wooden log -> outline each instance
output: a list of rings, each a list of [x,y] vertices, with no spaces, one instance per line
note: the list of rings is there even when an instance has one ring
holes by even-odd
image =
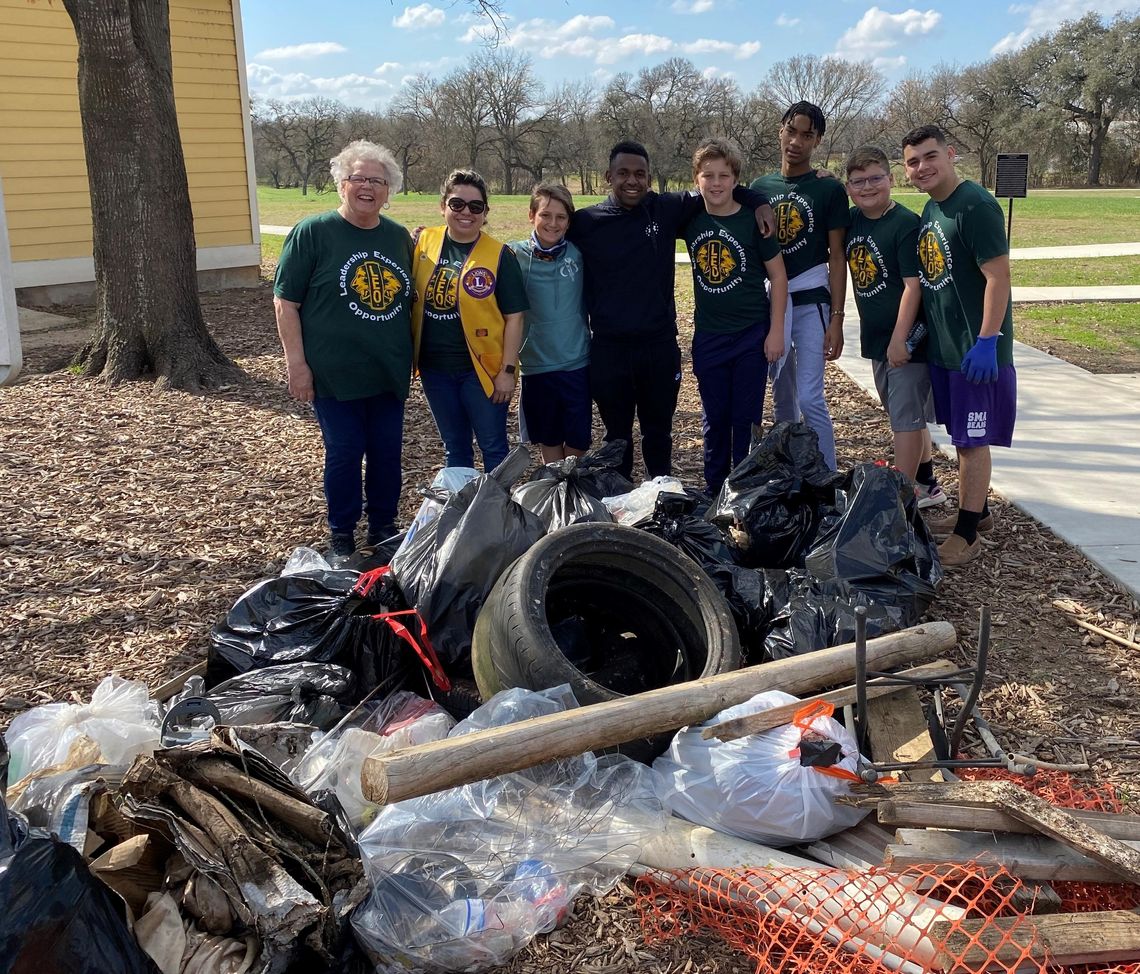
[[[202,660],[162,684],[151,693],[152,698],[159,702],[165,702],[177,694],[191,677],[205,674],[207,669],[207,660]]]
[[[716,738],[722,741],[728,741],[767,731],[791,722],[797,712],[805,706],[816,703],[831,703],[836,709],[856,702],[856,688],[852,685],[803,698],[799,702],[769,709],[762,712],[724,721],[702,730],[702,739]],[[900,671],[897,676],[915,679],[944,676],[960,669],[953,663],[945,659]],[[867,699],[890,694],[899,689],[897,685],[884,685],[881,679],[867,681]]]
[[[1006,972],[1020,961],[1037,970],[1083,965],[1116,964],[1140,959],[1140,916],[1129,910],[1028,917],[993,917],[952,921],[940,920],[931,925],[929,938],[942,946],[932,968],[943,971],[979,971],[991,966]]]
[[[937,757],[916,687],[898,688],[888,695],[868,700],[867,714],[862,715],[873,760],[880,764],[936,761]],[[942,779],[938,768],[912,768],[898,773],[910,781],[928,781]]]
[[[884,865],[885,850],[892,844],[893,835],[867,818],[853,827],[816,841],[804,847],[811,856],[836,868],[861,870]]]
[[[385,804],[531,767],[541,763],[658,734],[707,719],[723,709],[743,702],[760,692],[777,689],[801,694],[854,678],[854,643],[680,684],[414,747],[364,760],[361,790],[370,802]],[[868,641],[868,665],[882,671],[898,668],[953,647],[956,637],[952,624],[935,621]]]
[[[1119,882],[1120,877],[1105,865],[1058,842],[1040,835],[1018,835],[971,831],[945,831],[918,829],[898,829],[895,843],[888,846],[884,854],[884,865],[893,870],[904,870],[915,866],[944,864],[953,868],[973,861],[983,865],[1000,865],[1013,875],[1030,880],[1098,882]]]
[[[886,789],[879,786],[854,786],[860,793],[927,802],[949,801],[958,804],[998,810],[1034,828],[1038,831],[1096,860],[1122,878],[1134,883],[1140,883],[1140,851],[1119,840],[1107,836],[1061,809],[1056,808],[1026,791],[1010,783],[998,782],[960,782],[945,784],[898,783]]]
[[[1001,811],[946,803],[924,803],[897,799],[877,800],[861,796],[846,796],[839,801],[861,807],[875,807],[879,824],[899,828],[932,828],[1003,832],[1022,834],[1037,834],[1038,830],[1033,826],[1020,821]],[[1073,818],[1113,838],[1140,842],[1140,816],[1118,813],[1077,810],[1067,810]]]

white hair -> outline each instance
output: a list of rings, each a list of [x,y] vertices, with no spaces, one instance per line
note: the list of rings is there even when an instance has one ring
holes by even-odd
[[[402,172],[393,154],[385,147],[366,140],[357,140],[348,144],[334,157],[330,160],[330,173],[338,188],[338,192],[343,196],[342,181],[349,176],[354,165],[362,161],[369,161],[377,163],[385,170],[389,186],[389,192],[394,195],[402,189],[403,179]]]

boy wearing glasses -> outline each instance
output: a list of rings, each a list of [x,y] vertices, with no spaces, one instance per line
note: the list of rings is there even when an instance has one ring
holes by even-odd
[[[826,122],[820,107],[802,100],[792,105],[784,114],[778,136],[781,154],[781,171],[756,179],[750,187],[767,195],[776,211],[777,233],[786,269],[791,306],[790,342],[786,343],[784,361],[776,366],[772,386],[775,422],[804,420],[818,435],[820,452],[829,467],[836,470],[836,451],[833,425],[824,392],[824,365],[840,356],[843,348],[843,310],[846,288],[845,236],[850,217],[846,195],[838,180],[819,177],[810,160],[825,133]]]
[[[918,215],[892,201],[890,163],[885,153],[873,145],[856,149],[846,162],[847,190],[853,203],[846,243],[846,256],[860,318],[861,355],[872,360],[875,384],[892,428],[895,466],[917,484],[920,509],[945,503],[948,499],[933,476],[931,439],[926,425],[935,419],[924,342],[918,335],[926,327],[921,322],[922,299],[917,256]]]

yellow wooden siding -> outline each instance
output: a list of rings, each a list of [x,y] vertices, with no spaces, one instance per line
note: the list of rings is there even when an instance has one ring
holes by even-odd
[[[90,256],[91,250],[90,204],[76,85],[76,43],[71,23],[60,3],[47,0],[0,0],[0,160],[13,261],[44,260]],[[171,0],[171,39],[175,94],[199,248],[239,245],[253,242],[239,69],[230,0]]]

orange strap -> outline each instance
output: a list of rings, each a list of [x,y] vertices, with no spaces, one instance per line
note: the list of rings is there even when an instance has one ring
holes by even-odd
[[[797,727],[802,733],[810,729],[810,723],[820,717],[831,718],[836,708],[830,703],[822,699],[808,704],[796,711],[793,717],[793,726]],[[812,766],[812,770],[816,771],[834,778],[855,782],[862,782],[862,778],[857,774],[837,766],[826,767]],[[789,752],[789,757],[798,757],[800,752],[798,747]]]

